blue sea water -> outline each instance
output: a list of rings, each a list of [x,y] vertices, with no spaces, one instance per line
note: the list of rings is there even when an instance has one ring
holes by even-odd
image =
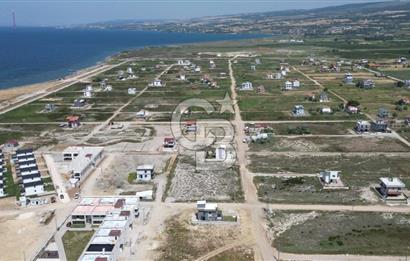
[[[92,66],[106,57],[127,49],[173,44],[252,38],[261,36],[249,35],[211,34],[185,33],[145,32],[119,30],[96,30],[74,29],[36,28],[0,28],[0,89],[46,81],[60,78],[85,67]]]

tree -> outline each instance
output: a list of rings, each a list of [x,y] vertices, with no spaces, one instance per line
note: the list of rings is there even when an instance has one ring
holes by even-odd
[[[355,100],[349,100],[347,104],[345,105],[348,106],[352,106],[356,107],[360,106],[360,102],[359,102]]]

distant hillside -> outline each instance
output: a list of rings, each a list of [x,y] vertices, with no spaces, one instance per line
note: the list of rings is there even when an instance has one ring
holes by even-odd
[[[86,25],[84,27],[115,29],[142,30],[147,30],[181,32],[233,33],[248,33],[281,34],[300,36],[307,35],[352,34],[356,35],[361,34],[369,36],[378,37],[389,35],[398,35],[409,34],[410,30],[410,1],[390,1],[388,2],[367,3],[351,4],[307,10],[293,10],[243,14],[197,18],[185,20],[151,21],[140,21],[132,20],[98,23]]]

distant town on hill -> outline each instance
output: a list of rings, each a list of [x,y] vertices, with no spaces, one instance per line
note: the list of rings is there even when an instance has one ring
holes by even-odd
[[[143,30],[173,32],[231,33],[241,34],[246,33],[271,34],[278,35],[296,35],[300,36],[319,35],[335,35],[339,34],[348,35],[364,35],[368,37],[382,38],[400,35],[406,35],[410,34],[410,1],[390,1],[388,2],[349,4],[333,7],[305,10],[292,10],[220,16],[206,17],[183,20],[153,20],[149,21],[133,20],[124,20],[112,21],[81,25],[79,27],[88,28],[111,29]]]

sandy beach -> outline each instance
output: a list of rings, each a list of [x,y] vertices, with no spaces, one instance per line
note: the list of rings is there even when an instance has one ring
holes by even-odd
[[[47,81],[45,82],[9,88],[0,90],[0,111],[8,111],[12,107],[22,104],[24,104],[37,97],[46,95],[48,93],[64,88],[77,81],[81,81],[86,79],[92,76],[96,73],[108,67],[105,63],[99,63],[93,66],[82,69],[71,74],[63,78],[56,80]]]

